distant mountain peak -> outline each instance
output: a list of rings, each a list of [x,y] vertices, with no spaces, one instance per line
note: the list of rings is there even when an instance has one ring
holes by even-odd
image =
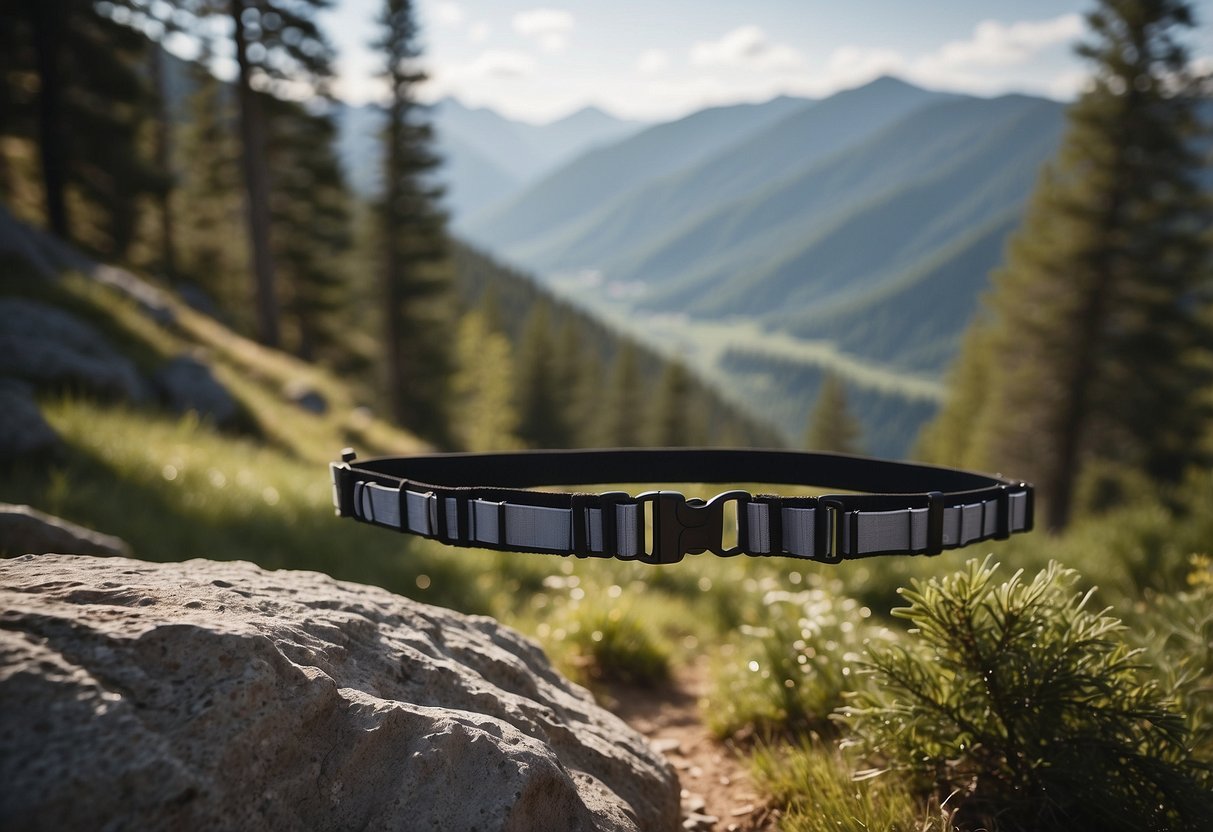
[[[922,87],[908,82],[898,77],[888,74],[884,74],[861,86],[857,89],[907,89],[911,90],[922,91]]]

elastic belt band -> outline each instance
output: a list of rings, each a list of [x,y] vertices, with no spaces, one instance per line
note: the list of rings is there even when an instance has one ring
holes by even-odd
[[[479,454],[438,454],[359,460],[351,449],[331,466],[334,504],[340,516],[437,540],[447,545],[587,557],[615,557],[655,564],[677,563],[687,554],[781,556],[830,563],[878,555],[934,555],[949,549],[1032,530],[1033,488],[1029,483],[957,469],[847,455],[771,450],[680,448],[546,451]],[[815,498],[727,491],[707,501],[666,490],[641,493],[528,490],[536,487],[571,486],[589,482],[766,483],[846,490]],[[732,503],[737,517],[735,546],[725,525],[725,507]]]

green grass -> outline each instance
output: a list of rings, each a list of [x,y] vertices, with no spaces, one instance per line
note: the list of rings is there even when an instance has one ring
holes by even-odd
[[[779,826],[780,832],[952,832],[951,811],[937,802],[917,796],[901,781],[891,776],[856,781],[852,775],[850,763],[833,748],[811,739],[779,746],[759,745],[755,749],[750,763],[756,784],[783,813]]]

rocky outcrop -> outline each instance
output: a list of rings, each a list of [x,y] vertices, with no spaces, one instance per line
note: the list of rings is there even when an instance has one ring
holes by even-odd
[[[22,298],[0,297],[0,375],[21,378],[39,387],[77,390],[109,398],[140,402],[149,398],[148,388],[132,362],[115,350],[101,334],[89,324],[69,312],[40,302]]]
[[[666,830],[678,828],[679,787],[671,769],[637,734],[556,673],[535,644],[488,618],[466,616],[314,573],[265,571],[246,563],[189,562],[159,565],[124,559],[45,555],[0,561],[0,817],[0,828],[512,830]]]
[[[60,439],[44,418],[35,398],[32,386],[18,379],[0,378],[0,463],[21,457],[47,453],[56,449],[60,444]]]
[[[75,553],[94,555],[119,555],[131,553],[130,546],[118,537],[101,533],[42,512],[25,505],[0,503],[0,554],[7,555],[35,554],[70,551]]]
[[[237,401],[223,384],[217,380],[208,364],[190,355],[181,355],[170,360],[160,367],[153,376],[154,383],[161,392],[169,408],[178,413],[194,412],[211,419],[219,426],[229,426],[234,422],[239,412]]]

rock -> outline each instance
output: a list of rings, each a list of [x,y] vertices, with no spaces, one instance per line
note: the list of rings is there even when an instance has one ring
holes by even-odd
[[[33,394],[33,388],[27,383],[14,379],[0,378],[0,462],[26,456],[47,453],[57,448],[60,443],[59,437],[44,419]]]
[[[321,416],[328,411],[327,399],[301,379],[292,379],[283,387],[283,392],[287,399],[297,406],[304,410]]]
[[[130,546],[120,538],[104,534],[39,511],[29,506],[0,503],[0,554],[12,555],[68,552],[95,555],[116,555],[131,554]]]
[[[167,405],[178,413],[194,411],[200,415],[211,418],[218,426],[227,426],[233,423],[239,412],[239,407],[235,399],[223,384],[216,379],[208,364],[189,355],[180,355],[168,361],[154,373],[153,382],[162,392]]]
[[[176,322],[176,314],[164,292],[145,280],[124,269],[108,265],[95,265],[91,272],[93,279],[100,283],[108,286],[135,302],[136,306],[146,315],[161,326],[170,327]]]
[[[39,387],[76,389],[103,396],[141,402],[149,398],[147,386],[131,361],[116,351],[97,330],[71,313],[43,303],[22,298],[0,297],[0,375],[17,376]]]
[[[673,772],[640,736],[555,672],[537,645],[489,618],[463,615],[311,572],[266,571],[247,563],[197,560],[158,565],[126,559],[45,555],[0,561],[0,808],[0,828],[503,830],[674,830],[679,826],[679,787]]]
[[[39,279],[55,280],[65,271],[72,270],[86,272],[92,268],[94,264],[66,243],[51,234],[28,225],[14,218],[4,205],[0,205],[0,252],[11,254],[26,262]]]

